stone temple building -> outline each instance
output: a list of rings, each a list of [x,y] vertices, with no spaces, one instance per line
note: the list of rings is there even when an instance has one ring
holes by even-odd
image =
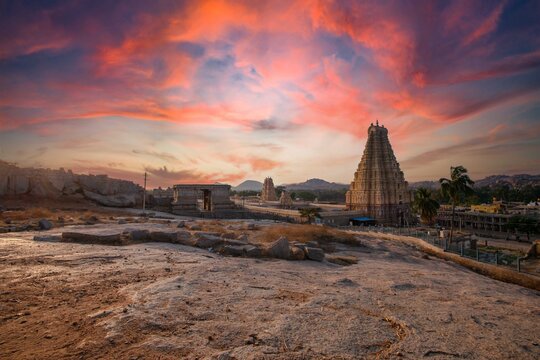
[[[264,181],[261,196],[261,200],[264,201],[276,201],[278,200],[276,196],[275,188],[271,177],[267,177]]]
[[[183,184],[183,185],[173,185],[173,200],[172,205],[173,213],[181,215],[198,215],[204,212],[213,212],[234,209],[234,204],[230,199],[230,185],[224,184],[215,184],[211,185],[201,184]]]
[[[368,139],[362,157],[346,195],[346,206],[348,210],[361,211],[365,216],[375,219],[380,223],[398,225],[404,225],[410,217],[410,210],[411,194],[406,181],[394,154],[388,136],[388,130],[383,126],[379,126],[378,121],[375,125],[371,124],[368,130]]]
[[[280,201],[280,206],[283,208],[291,208],[293,205],[293,201],[290,195],[287,191],[282,191],[279,201]]]

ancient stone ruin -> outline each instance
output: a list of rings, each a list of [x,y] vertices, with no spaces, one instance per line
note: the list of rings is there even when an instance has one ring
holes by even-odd
[[[283,208],[291,208],[293,205],[293,201],[290,195],[287,191],[282,191],[279,201],[280,201],[280,206]]]
[[[277,201],[277,199],[275,189],[272,178],[271,177],[267,177],[264,181],[261,196],[261,200],[264,201]]]
[[[173,188],[174,194],[172,206],[173,213],[178,214],[195,214],[203,212],[213,212],[222,210],[226,210],[234,208],[234,204],[230,199],[230,185],[222,184],[205,185],[203,184],[190,184],[188,185],[175,185]]]
[[[382,223],[395,224],[403,224],[408,219],[410,212],[411,193],[408,189],[408,185],[397,161],[388,138],[388,130],[377,122],[376,125],[371,124],[368,130],[368,139],[362,157],[346,195],[346,209],[361,211],[366,215]]]

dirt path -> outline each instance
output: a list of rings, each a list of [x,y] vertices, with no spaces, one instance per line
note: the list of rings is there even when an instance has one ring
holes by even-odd
[[[450,262],[427,257],[421,252],[390,241],[365,238],[365,247],[353,248],[339,246],[340,253],[357,256],[358,264],[346,267],[317,262],[227,258],[202,250],[179,245],[155,243],[120,247],[58,243],[40,243],[31,241],[32,233],[20,233],[16,236],[4,234],[0,238],[0,359],[99,358],[134,359],[222,358],[253,359],[350,359],[367,358],[444,359],[457,358],[480,359],[536,359],[540,357],[540,293],[487,278]]]

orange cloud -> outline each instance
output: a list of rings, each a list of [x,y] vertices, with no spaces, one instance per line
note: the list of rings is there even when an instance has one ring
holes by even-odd
[[[283,162],[273,160],[266,158],[255,156],[246,156],[246,157],[235,155],[228,155],[224,157],[227,161],[232,163],[238,167],[242,167],[243,165],[247,164],[251,167],[252,171],[257,172],[266,171],[275,169],[284,165]]]
[[[281,162],[276,161],[268,159],[255,157],[251,157],[247,159],[247,160],[251,167],[253,171],[257,172],[271,170],[283,165],[283,163]]]

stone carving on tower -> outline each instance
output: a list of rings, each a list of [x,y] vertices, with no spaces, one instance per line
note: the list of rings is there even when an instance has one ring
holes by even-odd
[[[268,177],[264,180],[261,196],[261,200],[264,201],[277,201],[277,199],[275,189],[272,178]]]
[[[362,157],[346,195],[346,206],[348,210],[360,211],[381,223],[397,225],[404,225],[410,216],[411,193],[408,189],[408,185],[397,161],[388,138],[388,131],[383,125],[379,127],[378,120],[376,125],[371,124],[368,130],[368,139]]]

